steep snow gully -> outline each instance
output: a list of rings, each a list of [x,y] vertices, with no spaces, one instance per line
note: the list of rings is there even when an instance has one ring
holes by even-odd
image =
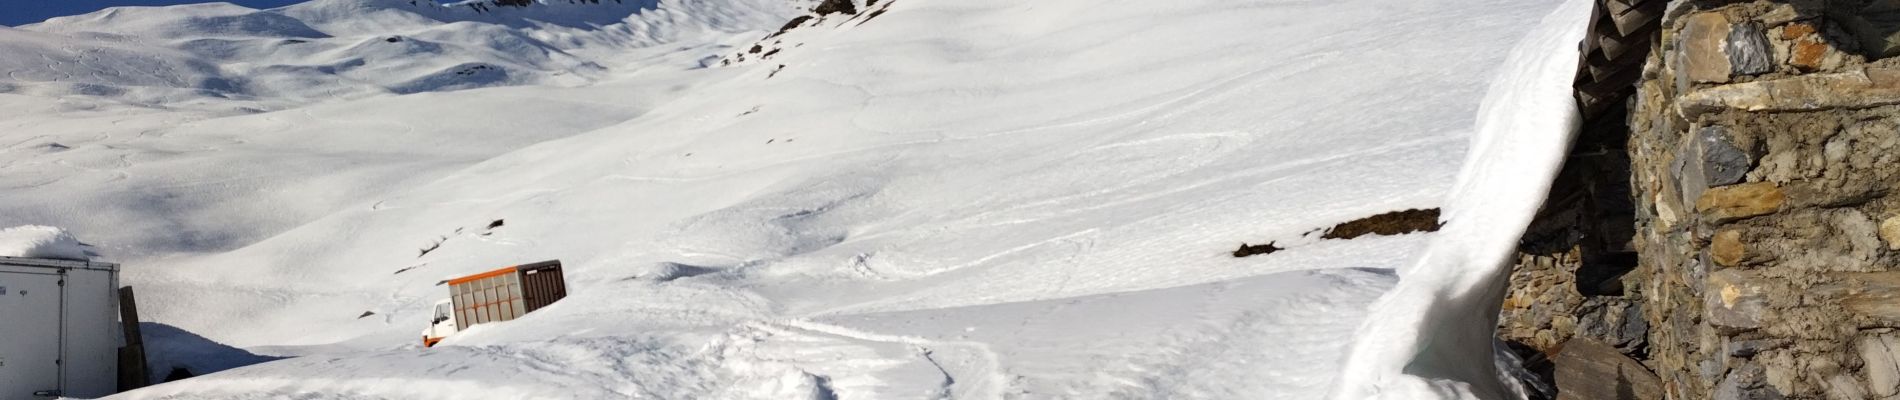
[[[854,2],[861,14],[811,15],[811,0],[540,1],[527,8],[447,6],[405,0],[317,0],[265,11],[224,4],[119,8],[0,30],[0,156],[0,226],[59,225],[123,268],[123,281],[138,288],[158,377],[180,367],[202,375],[123,394],[119,398],[506,399],[629,398],[692,399],[1511,398],[1512,388],[1496,378],[1489,335],[1505,257],[1560,159],[1572,120],[1567,87],[1587,0],[887,0]],[[512,322],[478,325],[425,350],[419,340],[444,278],[557,257],[565,263],[569,297]],[[1449,223],[1439,232],[1322,241],[1312,229],[1388,211],[1442,207]],[[1229,254],[1237,243],[1277,243],[1286,250],[1240,259]]]

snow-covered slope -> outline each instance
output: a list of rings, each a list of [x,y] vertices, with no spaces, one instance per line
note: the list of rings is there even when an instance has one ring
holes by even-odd
[[[0,31],[0,44],[39,50],[0,55],[16,74],[1,82],[0,107],[29,111],[0,118],[0,226],[65,225],[123,263],[148,319],[266,356],[300,356],[133,392],[126,397],[503,398],[1314,398],[1328,392],[1367,308],[1420,253],[1426,234],[1322,242],[1304,233],[1386,210],[1437,206],[1453,184],[1482,94],[1509,50],[1557,1],[1480,0],[884,1],[858,15],[831,14],[769,38],[811,2],[672,0],[580,10],[590,4],[492,12],[423,8],[388,0],[319,0],[280,9],[249,10],[227,5],[111,10]],[[417,337],[445,277],[556,257],[566,263],[571,297],[517,321],[476,327],[426,351]],[[1227,255],[1237,243],[1273,240],[1292,249],[1242,260]],[[499,67],[505,78],[454,72],[470,63]],[[145,79],[146,64],[187,71]],[[74,46],[117,47],[127,55],[67,50]]]
[[[1539,28],[1517,45],[1488,94],[1479,113],[1478,128],[1462,170],[1445,207],[1445,227],[1415,264],[1401,271],[1402,282],[1378,302],[1358,333],[1349,359],[1332,397],[1341,400],[1365,399],[1466,398],[1498,399],[1522,394],[1493,364],[1498,310],[1503,300],[1519,240],[1541,205],[1568,151],[1579,121],[1570,81],[1576,74],[1578,51],[1594,3],[1588,0],[1570,0],[1540,21]]]

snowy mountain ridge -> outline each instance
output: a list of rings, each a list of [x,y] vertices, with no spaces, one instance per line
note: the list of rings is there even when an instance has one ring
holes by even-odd
[[[234,100],[218,104],[266,110],[334,99],[519,85],[576,86],[606,78],[609,65],[624,65],[616,55],[722,29],[721,33],[765,29],[793,11],[787,3],[772,1],[648,1],[577,4],[554,3],[480,10],[399,0],[318,0],[272,10],[256,10],[223,2],[166,7],[119,7],[0,31],[0,42],[19,64],[4,66],[15,82],[0,90],[44,96],[75,95],[125,99],[128,103],[174,105],[209,97]]]
[[[0,31],[0,108],[29,111],[0,117],[0,226],[64,226],[125,267],[124,280],[140,289],[141,310],[180,343],[153,367],[216,371],[286,357],[126,394],[124,398],[235,398],[305,395],[321,398],[1318,398],[1330,391],[1368,306],[1395,284],[1432,236],[1408,235],[1322,241],[1304,236],[1315,228],[1390,210],[1439,207],[1458,173],[1480,100],[1511,47],[1558,1],[1345,0],[1336,2],[1191,0],[1167,2],[881,0],[849,14],[814,15],[812,2],[691,0],[480,8],[417,6],[401,0],[317,0],[267,11],[224,5],[116,9]],[[570,297],[518,321],[474,327],[428,350],[418,340],[444,278],[548,258],[565,262]],[[1270,241],[1290,247],[1271,256],[1231,257],[1233,243]]]

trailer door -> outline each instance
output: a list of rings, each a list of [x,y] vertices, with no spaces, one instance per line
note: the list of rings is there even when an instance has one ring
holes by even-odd
[[[60,352],[63,347],[61,331],[62,276],[51,273],[8,272],[0,272],[0,399],[31,399],[36,395],[58,394],[61,379]]]

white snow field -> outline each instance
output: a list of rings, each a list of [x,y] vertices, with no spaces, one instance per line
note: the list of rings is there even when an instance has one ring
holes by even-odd
[[[1490,348],[1470,349],[1471,369],[1407,379],[1399,369],[1422,351],[1496,315],[1441,315],[1484,289],[1500,239],[1528,206],[1567,121],[1546,102],[1555,54],[1505,55],[1525,39],[1547,48],[1570,33],[1536,23],[1576,13],[1558,0],[883,0],[774,34],[815,2],[776,0],[549,1],[534,8],[412,5],[408,0],[317,0],[267,11],[222,4],[108,10],[0,31],[0,224],[65,226],[123,268],[146,320],[158,324],[153,370],[160,377],[176,365],[214,373],[124,394],[122,398],[459,399],[463,398],[852,399],[1238,398],[1305,399],[1431,392],[1457,383],[1407,384],[1422,379],[1486,379]],[[425,350],[419,337],[448,277],[547,259],[564,261],[570,297],[516,321],[481,325]],[[1313,230],[1380,212],[1442,206],[1451,214],[1445,233],[1319,241]],[[1239,244],[1273,241],[1288,250],[1245,258],[1229,255]]]

